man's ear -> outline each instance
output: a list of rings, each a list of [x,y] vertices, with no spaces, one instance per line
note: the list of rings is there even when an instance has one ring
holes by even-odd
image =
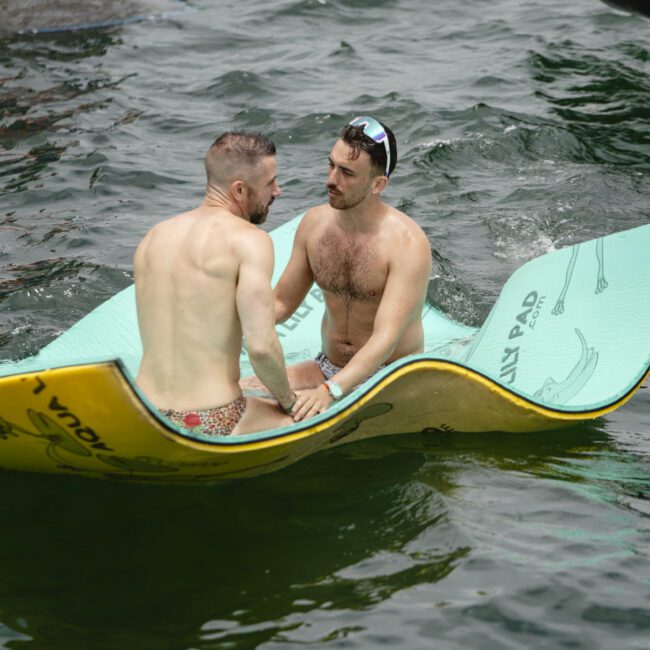
[[[247,197],[247,187],[243,180],[236,180],[231,183],[230,188],[231,193],[234,199],[239,201]]]
[[[382,176],[378,176],[373,180],[372,189],[373,194],[381,194],[387,185],[388,183],[388,178],[384,175],[380,175]]]

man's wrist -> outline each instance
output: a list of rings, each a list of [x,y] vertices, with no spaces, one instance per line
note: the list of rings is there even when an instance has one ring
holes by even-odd
[[[325,381],[323,385],[327,388],[328,393],[332,400],[336,401],[340,399],[344,396],[344,392],[341,386],[336,382],[330,379]]]
[[[279,402],[279,407],[284,413],[288,414],[292,412],[294,406],[298,399],[295,393],[291,393],[290,399],[285,402]],[[289,404],[289,406],[285,406],[285,404]]]

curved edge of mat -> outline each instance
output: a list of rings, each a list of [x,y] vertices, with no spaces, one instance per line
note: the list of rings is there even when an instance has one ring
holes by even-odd
[[[565,413],[538,405],[506,389],[476,371],[446,360],[417,357],[406,359],[377,376],[323,414],[285,428],[231,437],[195,436],[170,424],[142,397],[122,363],[116,360],[42,370],[0,378],[0,465],[3,469],[77,475],[124,481],[170,483],[209,481],[252,476],[278,470],[314,453],[346,443],[379,436],[423,431],[528,432],[556,429],[592,419],[614,409],[632,396],[634,389],[611,404],[595,410]]]
[[[611,401],[595,407],[581,408],[555,406],[542,403],[524,395],[516,390],[509,388],[502,383],[479,371],[463,364],[454,361],[430,358],[421,362],[430,363],[439,368],[441,366],[449,367],[453,366],[458,368],[457,372],[473,381],[479,382],[499,394],[512,403],[521,405],[532,410],[540,415],[551,417],[561,416],[562,420],[582,420],[595,418],[617,409],[630,399],[642,384],[650,375],[650,364],[641,374],[638,380],[624,393]]]
[[[559,426],[599,417],[618,408],[627,402],[650,374],[650,365],[634,385],[625,393],[609,403],[586,409],[567,409],[542,404],[509,388],[480,372],[455,361],[419,355],[396,362],[358,388],[322,414],[287,427],[230,437],[215,437],[193,434],[176,427],[159,414],[140,392],[122,362],[118,359],[58,367],[0,377],[0,392],[3,383],[8,381],[21,382],[29,378],[42,382],[38,377],[60,372],[78,374],[77,380],[82,380],[88,370],[106,367],[118,378],[123,400],[152,419],[163,433],[177,442],[202,449],[217,447],[222,448],[264,446],[275,441],[301,438],[333,427],[402,378],[414,373],[425,374],[432,378],[431,372],[437,375],[454,376],[482,388],[502,400],[526,412],[554,422]],[[426,395],[427,389],[420,386],[420,392]]]

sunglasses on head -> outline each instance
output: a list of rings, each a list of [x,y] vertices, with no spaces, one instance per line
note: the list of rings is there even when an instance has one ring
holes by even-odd
[[[387,133],[379,122],[373,118],[368,116],[360,116],[353,119],[348,126],[363,127],[363,133],[372,140],[377,143],[383,143],[386,154],[386,163],[385,176],[388,177],[389,173],[391,160],[390,149]]]

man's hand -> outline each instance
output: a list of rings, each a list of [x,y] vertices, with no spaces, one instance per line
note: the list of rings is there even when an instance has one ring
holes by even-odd
[[[278,406],[280,410],[288,415],[293,415],[293,411],[298,400],[298,396],[296,392],[292,392],[288,402],[283,403],[282,401],[278,401]]]
[[[325,384],[321,384],[317,388],[295,391],[298,398],[294,406],[291,414],[296,423],[304,419],[312,417],[320,413],[324,412],[331,403],[333,401]]]

